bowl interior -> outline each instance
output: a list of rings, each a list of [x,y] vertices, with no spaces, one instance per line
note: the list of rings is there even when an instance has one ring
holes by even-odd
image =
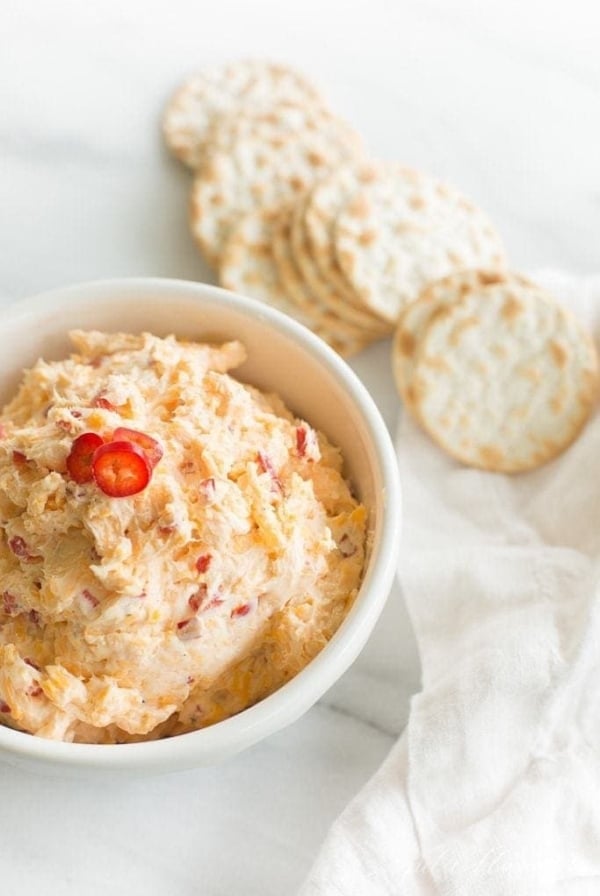
[[[266,391],[277,391],[292,411],[323,432],[342,449],[347,477],[351,480],[355,492],[370,510],[371,556],[358,601],[330,644],[303,672],[273,696],[237,716],[208,729],[162,742],[108,748],[44,743],[56,757],[63,747],[71,748],[71,755],[85,756],[78,748],[88,749],[88,759],[93,766],[91,750],[129,750],[128,767],[135,747],[156,753],[149,765],[166,765],[155,751],[175,741],[196,739],[196,753],[191,753],[187,765],[216,760],[216,753],[232,753],[289,722],[306,710],[349,665],[364,643],[382,607],[391,582],[398,536],[393,530],[400,510],[392,516],[386,497],[386,485],[394,491],[395,461],[384,425],[363,387],[344,363],[308,331],[278,313],[210,286],[173,281],[130,281],[110,281],[58,290],[8,308],[3,323],[4,349],[0,356],[0,400],[2,404],[14,394],[23,370],[41,356],[48,360],[64,358],[71,349],[67,333],[75,328],[167,334],[200,341],[241,340],[247,348],[248,360],[233,375]],[[361,610],[362,594],[375,585],[385,590]],[[286,708],[277,718],[277,700],[285,700],[284,691],[291,695]],[[11,739],[15,732],[0,729],[0,747],[7,734]],[[17,733],[20,740],[40,741]],[[245,726],[238,720],[253,717]],[[224,733],[220,739],[214,735],[217,729]]]

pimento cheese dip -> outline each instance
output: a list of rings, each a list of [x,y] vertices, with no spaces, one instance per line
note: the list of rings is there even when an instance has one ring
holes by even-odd
[[[279,398],[239,382],[226,372],[243,363],[246,351],[238,341],[215,346],[140,335],[76,331],[70,334],[76,353],[61,362],[37,361],[0,417],[0,723],[56,740],[101,743],[138,741],[187,732],[231,716],[273,692],[302,669],[334,634],[358,591],[364,562],[366,513],[343,478],[341,454],[325,437],[291,414]]]

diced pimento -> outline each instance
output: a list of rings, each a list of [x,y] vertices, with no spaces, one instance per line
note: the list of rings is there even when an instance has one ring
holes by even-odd
[[[40,666],[33,660],[29,657],[24,657],[23,660],[25,663],[33,668],[38,671],[40,671]]]
[[[211,553],[207,553],[199,556],[196,562],[196,568],[199,573],[205,573],[209,568],[211,563],[212,557]]]
[[[98,598],[91,592],[87,588],[82,590],[82,596],[89,604],[93,608],[97,607],[100,602]]]
[[[36,609],[31,609],[28,614],[29,621],[36,626],[40,625],[41,618],[39,613]]]
[[[282,491],[282,484],[278,476],[270,457],[263,452],[259,451],[257,454],[257,461],[262,472],[269,474],[275,487],[280,491]]]
[[[273,478],[276,474],[273,465],[269,457],[263,452],[259,451],[257,454],[257,461],[263,473],[269,473]]]
[[[231,618],[243,617],[249,613],[251,609],[251,603],[246,603],[241,605],[240,605],[233,609],[230,614]]]
[[[112,441],[99,446],[94,455],[92,465],[93,478],[103,493],[111,497],[128,497],[139,493],[148,485],[151,475],[151,467],[143,450],[132,442],[126,441]]]
[[[156,466],[163,456],[163,449],[157,440],[146,433],[124,427],[117,427],[113,434],[113,440],[118,441],[127,441],[132,442],[140,447],[143,451],[152,469]]]
[[[68,433],[72,432],[74,425],[72,421],[67,420],[63,419],[56,420],[56,426],[63,431]]]
[[[8,714],[12,711],[10,707],[5,701],[0,699],[0,713],[4,714]]]
[[[188,598],[188,604],[191,610],[196,614],[206,599],[207,595],[207,587],[205,583],[202,583],[200,587]]]
[[[92,400],[92,407],[100,408],[112,411],[116,411],[116,406],[106,398],[104,394],[100,393]]]
[[[98,448],[103,445],[103,439],[99,434],[92,432],[85,432],[76,438],[73,443],[69,454],[66,460],[67,471],[72,479],[79,484],[83,484],[93,480],[93,462],[94,456]]]
[[[24,464],[28,462],[26,455],[22,452],[17,450],[13,450],[12,455],[12,459],[15,464],[20,465]]]
[[[17,597],[11,591],[5,590],[2,595],[3,609],[4,615],[18,615],[21,608]]]
[[[216,487],[215,480],[212,476],[201,481],[199,485],[199,490],[202,495],[208,500],[212,499],[216,492]]]
[[[202,607],[202,612],[205,612],[211,609],[213,609],[223,604],[224,600],[220,595],[216,595]]]
[[[18,536],[15,536],[9,539],[8,544],[9,548],[13,551],[13,553],[25,562],[34,563],[41,561],[43,558],[39,555],[35,555],[30,553],[28,545],[22,537]]]
[[[296,444],[298,455],[302,457],[305,456],[306,451],[307,435],[307,429],[303,426],[301,426],[296,429]]]
[[[200,624],[196,616],[189,619],[183,620],[177,624],[178,636],[183,641],[191,640],[199,637],[201,630]]]
[[[13,536],[8,541],[8,546],[15,556],[27,560],[31,559],[32,556],[24,539],[20,536]]]
[[[158,531],[161,536],[167,536],[177,531],[177,527],[174,523],[170,525],[166,525],[158,526]]]
[[[314,461],[320,459],[317,437],[315,431],[305,423],[296,429],[296,445],[297,453],[299,457],[305,458],[309,461]]]
[[[28,696],[32,697],[36,697],[40,696],[43,692],[42,688],[38,682],[34,682],[29,688],[27,692]]]

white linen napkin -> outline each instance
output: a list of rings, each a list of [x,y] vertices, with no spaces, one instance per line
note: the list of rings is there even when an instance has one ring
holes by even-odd
[[[576,443],[561,457],[537,471],[511,477],[464,468],[446,456],[403,414],[396,439],[405,507],[400,578],[417,639],[422,665],[422,691],[413,698],[407,728],[383,765],[334,824],[300,896],[551,896],[600,894],[600,413],[596,414]],[[535,277],[600,334],[600,277],[580,280],[549,272]]]

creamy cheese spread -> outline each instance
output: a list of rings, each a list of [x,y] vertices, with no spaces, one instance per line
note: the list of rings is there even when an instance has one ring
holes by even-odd
[[[235,714],[274,691],[304,668],[334,634],[358,591],[364,562],[366,514],[343,478],[341,453],[306,422],[295,418],[278,397],[239,382],[227,373],[245,360],[245,350],[238,341],[215,346],[152,336],[76,331],[70,334],[76,353],[61,362],[39,361],[27,372],[16,395],[0,414],[0,722],[43,737],[67,741],[109,743],[151,739],[201,728]],[[84,434],[106,446],[123,445],[122,432],[136,434],[159,448],[151,463],[146,463],[144,442],[128,447],[148,481],[138,492],[121,498],[105,493],[99,471],[88,479],[71,473],[74,442]]]

